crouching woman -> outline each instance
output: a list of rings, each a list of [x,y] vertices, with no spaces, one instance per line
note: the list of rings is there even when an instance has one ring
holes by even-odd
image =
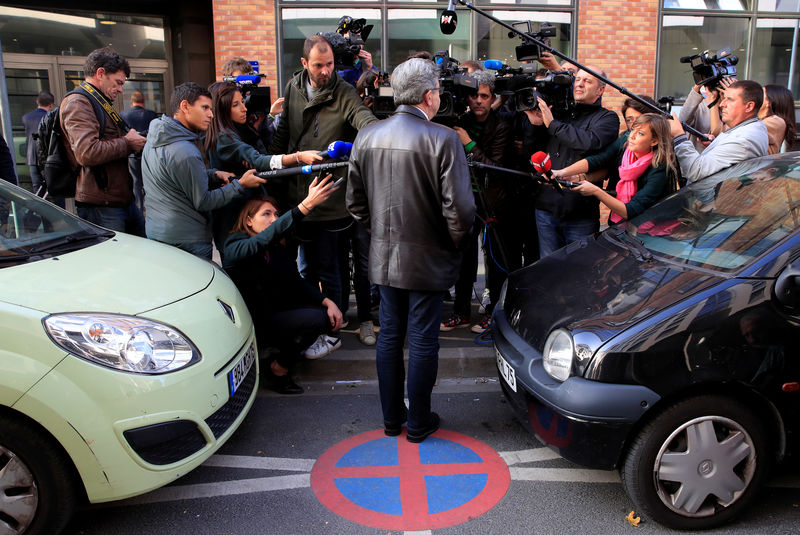
[[[224,267],[244,298],[255,324],[257,339],[260,346],[277,348],[280,353],[270,360],[267,370],[271,376],[266,387],[283,394],[299,394],[304,390],[291,379],[291,372],[302,351],[320,335],[338,330],[342,322],[342,313],[335,303],[321,294],[320,290],[303,279],[298,272],[296,262],[283,242],[283,238],[295,224],[331,195],[335,189],[328,174],[322,181],[314,180],[309,187],[308,196],[296,207],[280,216],[276,199],[267,196],[250,199],[245,203],[225,244]]]

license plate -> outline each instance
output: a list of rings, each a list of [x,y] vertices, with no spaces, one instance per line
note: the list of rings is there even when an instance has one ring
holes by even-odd
[[[251,345],[247,351],[228,374],[228,379],[230,394],[232,397],[247,375],[255,360],[255,351],[253,346]]]
[[[513,391],[517,392],[516,378],[514,369],[510,365],[501,355],[499,351],[495,347],[497,366],[501,376]]]

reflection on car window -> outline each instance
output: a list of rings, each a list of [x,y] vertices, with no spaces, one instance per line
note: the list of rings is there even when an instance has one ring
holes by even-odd
[[[633,234],[649,249],[659,256],[695,266],[724,271],[736,270],[747,264],[800,227],[800,166],[793,162],[781,164],[779,160],[765,167],[743,174],[725,173],[694,183],[631,221],[627,224],[627,232]]]
[[[0,183],[0,268],[11,265],[14,259],[27,259],[34,253],[42,253],[49,247],[78,240],[87,235],[96,236],[103,232],[89,224],[60,210],[52,204],[42,200],[19,188]]]

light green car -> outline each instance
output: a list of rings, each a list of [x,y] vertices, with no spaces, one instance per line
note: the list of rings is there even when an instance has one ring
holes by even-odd
[[[144,493],[176,480],[209,458],[236,430],[252,405],[258,388],[258,360],[253,323],[243,300],[231,280],[215,265],[169,246],[96,227],[0,179],[0,533],[53,534],[62,531],[76,504],[85,499],[92,503],[116,500]]]

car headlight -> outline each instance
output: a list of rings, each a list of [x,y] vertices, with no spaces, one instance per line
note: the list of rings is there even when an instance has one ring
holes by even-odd
[[[569,377],[571,373],[574,354],[574,346],[573,339],[570,333],[564,329],[558,329],[550,333],[545,343],[543,354],[543,363],[545,371],[552,377],[559,381],[564,381]]]
[[[171,372],[198,362],[201,357],[199,352],[187,337],[172,327],[142,318],[121,315],[81,313],[77,314],[58,314],[49,316],[42,321],[46,330],[56,344],[70,353],[94,363],[128,372],[146,374],[161,374]]]

